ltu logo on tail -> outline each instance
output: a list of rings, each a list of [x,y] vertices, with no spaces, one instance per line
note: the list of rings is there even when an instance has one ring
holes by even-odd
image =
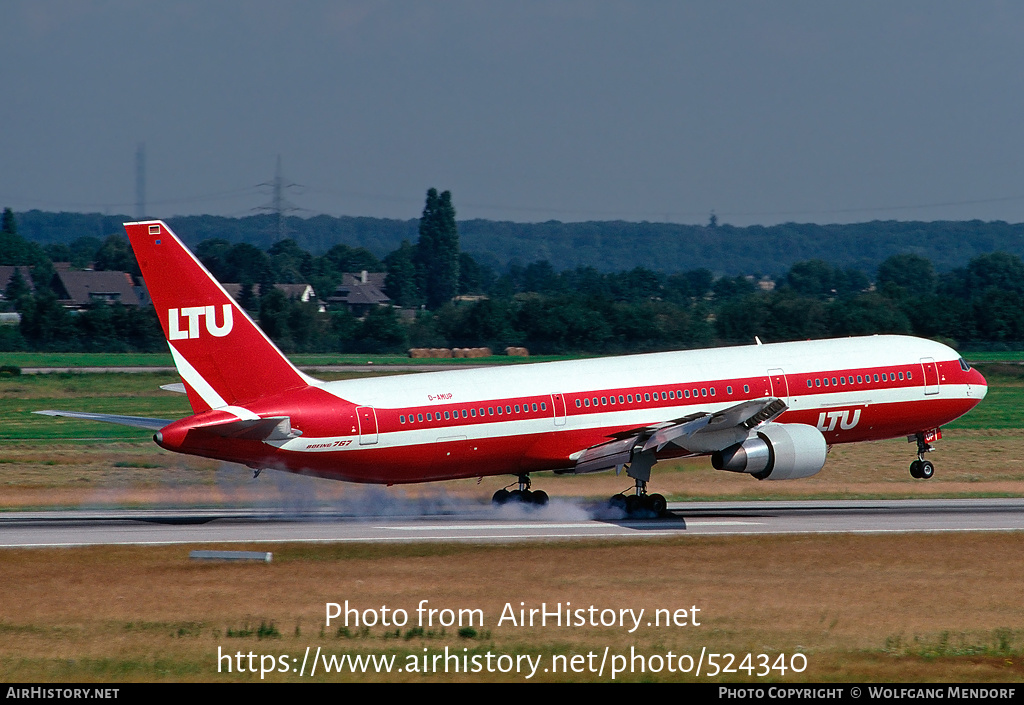
[[[829,412],[820,412],[817,427],[821,432],[834,431],[838,422],[842,430],[849,430],[855,427],[859,421],[861,412],[860,408],[853,411],[852,421],[850,418],[850,410],[835,411]]]
[[[168,309],[168,339],[173,340],[198,338],[200,334],[199,319],[205,316],[205,326],[208,333],[215,337],[224,337],[231,332],[233,325],[232,308],[230,304],[223,304],[222,324],[218,326],[215,319],[215,306],[202,306],[182,308],[179,316],[179,309],[175,308]],[[186,330],[180,329],[181,318],[188,318],[188,325]]]

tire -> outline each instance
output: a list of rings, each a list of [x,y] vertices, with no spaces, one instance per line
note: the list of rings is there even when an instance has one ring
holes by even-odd
[[[539,506],[543,506],[547,505],[549,501],[549,497],[545,491],[541,490],[532,492],[532,501],[534,505]]]
[[[929,461],[922,461],[920,471],[919,477],[923,479],[930,479],[933,477],[935,470],[933,464]]]
[[[910,473],[913,478],[918,479],[922,479],[921,469],[922,465],[922,461],[916,460],[911,463],[910,468]]]
[[[655,515],[657,517],[663,516],[667,510],[667,501],[662,495],[658,494],[648,495],[648,505],[650,509]]]
[[[632,517],[638,514],[643,508],[643,501],[641,497],[637,495],[630,495],[625,497],[626,501],[625,508],[628,515]]]
[[[609,506],[613,508],[620,509],[624,511],[626,510],[627,502],[626,496],[620,493],[613,496],[609,499]]]
[[[492,504],[497,505],[503,505],[510,500],[509,499],[510,494],[508,490],[504,489],[500,489],[496,491],[492,497]]]

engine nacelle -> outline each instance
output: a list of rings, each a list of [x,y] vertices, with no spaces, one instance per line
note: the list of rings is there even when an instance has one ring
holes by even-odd
[[[755,435],[742,442],[712,454],[712,464],[715,469],[749,473],[758,478],[775,480],[796,479],[812,476],[821,470],[825,462],[827,449],[825,439],[817,428],[803,424],[773,424],[769,423],[758,429]]]

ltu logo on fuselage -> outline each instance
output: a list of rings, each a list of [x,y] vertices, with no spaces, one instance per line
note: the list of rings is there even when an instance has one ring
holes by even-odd
[[[820,412],[817,427],[821,432],[835,431],[837,422],[842,430],[849,430],[853,428],[858,424],[861,412],[859,408],[853,411],[852,421],[850,418],[850,410],[846,410],[826,412]]]
[[[208,333],[215,337],[224,337],[231,332],[233,325],[232,308],[230,304],[223,304],[222,324],[218,326],[215,319],[215,306],[206,306],[188,307],[180,309],[174,308],[168,309],[168,339],[173,340],[196,338],[200,337],[199,318],[205,316],[205,326]],[[186,330],[180,329],[181,317],[188,318],[188,325]]]

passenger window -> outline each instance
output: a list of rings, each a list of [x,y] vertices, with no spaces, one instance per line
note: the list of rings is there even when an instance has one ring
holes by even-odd
[[[503,412],[502,407],[498,406],[497,409],[497,413],[498,415],[502,415]]]
[[[816,387],[820,387],[821,386],[821,382],[820,378],[816,378],[815,381],[815,385]]]
[[[516,404],[514,408],[515,412],[516,413],[520,413],[520,405]]]
[[[601,397],[601,404],[603,405],[607,405],[607,397]]]
[[[405,417],[404,415],[400,415],[400,424],[405,424]]]
[[[903,381],[904,377],[904,373],[902,371],[898,373],[899,380],[902,381]]]
[[[731,386],[727,386],[727,394],[731,395],[733,392],[733,390]]]
[[[837,378],[832,378],[832,384],[833,386],[837,386]]]
[[[541,412],[546,410],[546,403],[542,402],[540,405]]]
[[[906,376],[908,380],[912,379],[912,372],[908,371],[906,374]]]
[[[432,421],[432,413],[428,412],[426,415],[426,420],[428,421]]]
[[[711,389],[710,387],[710,394],[711,396],[715,396],[716,392],[716,390],[713,386]]]
[[[538,406],[537,403],[533,403],[532,406],[532,411],[535,412],[538,410]]]
[[[471,417],[476,418],[477,414],[477,412],[475,408],[471,408],[470,411]]]
[[[824,386],[827,387],[829,386],[829,380],[828,378],[824,378]]]
[[[619,395],[618,397],[618,401],[620,404],[624,403],[624,397],[623,395]]]
[[[494,415],[494,408],[492,407],[488,407],[488,415]]]
[[[878,381],[879,383],[879,376],[878,374],[874,374],[873,377],[873,381],[877,383]]]
[[[511,414],[512,413],[511,408],[511,406],[507,405],[505,407],[505,411],[507,414]]]
[[[445,420],[450,420],[450,414],[447,410],[446,412],[445,410],[444,415]]]
[[[424,418],[422,413],[421,413],[417,415],[417,418],[418,422],[423,422]]]
[[[863,379],[862,375],[858,375],[857,378],[857,383],[859,384],[863,383]]]
[[[649,402],[650,400],[650,395],[649,393],[645,393],[644,396],[644,401]]]
[[[687,388],[687,390],[684,390],[684,393],[686,398],[690,398],[690,392]]]
[[[576,399],[575,402],[576,407],[579,408],[582,406],[581,401],[580,399]]]
[[[809,378],[807,381],[807,387],[810,388],[814,385],[813,384],[811,380]]]
[[[674,400],[675,398],[675,392],[674,390],[670,390],[669,394],[669,398]]]
[[[701,395],[702,397],[706,397],[707,395],[707,390],[706,388],[702,388],[701,391]]]
[[[744,392],[745,393],[749,393],[749,385],[747,385],[745,384],[743,388]],[[807,385],[810,386],[810,383]]]

